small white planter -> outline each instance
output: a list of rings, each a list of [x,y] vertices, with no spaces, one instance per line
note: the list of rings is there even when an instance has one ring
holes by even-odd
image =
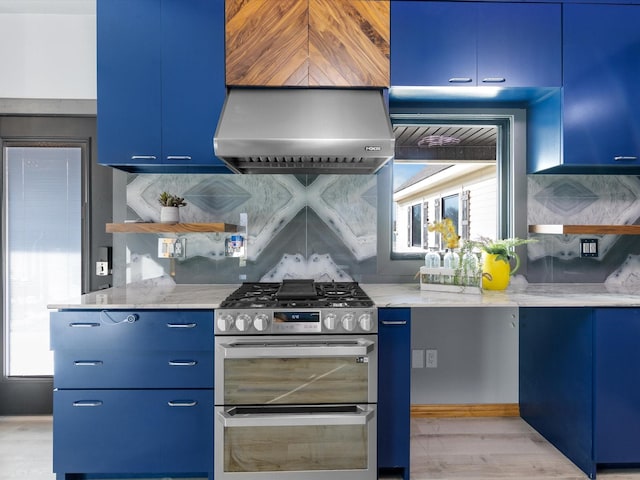
[[[162,206],[160,213],[160,222],[167,224],[174,224],[179,223],[179,207]]]

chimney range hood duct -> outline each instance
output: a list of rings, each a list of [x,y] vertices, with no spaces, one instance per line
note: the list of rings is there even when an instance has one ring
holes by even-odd
[[[347,89],[288,88],[264,89],[237,88],[229,90],[214,138],[214,153],[237,173],[265,174],[373,174],[393,157],[395,140],[381,90]]]

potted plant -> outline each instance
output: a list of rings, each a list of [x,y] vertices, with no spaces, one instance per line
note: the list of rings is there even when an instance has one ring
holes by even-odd
[[[160,213],[160,223],[174,224],[179,222],[179,207],[187,205],[183,198],[166,192],[162,192],[159,198],[159,201],[162,206]]]
[[[521,245],[535,241],[534,239],[509,238],[496,240],[489,239],[485,237],[480,237],[479,241],[471,241],[472,244],[480,249],[483,253],[482,264],[482,288],[489,290],[503,290],[507,288],[511,277],[520,267],[520,259],[518,255],[515,251],[515,247]],[[513,258],[515,263],[512,269],[510,262]]]

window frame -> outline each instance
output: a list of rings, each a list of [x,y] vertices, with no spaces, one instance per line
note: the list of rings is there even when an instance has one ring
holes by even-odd
[[[414,121],[418,119],[428,119],[431,123],[449,121],[453,123],[472,120],[486,124],[494,121],[507,126],[504,139],[498,141],[503,147],[502,154],[508,156],[509,170],[499,175],[499,182],[505,194],[500,196],[498,208],[501,213],[499,217],[499,231],[502,238],[514,236],[527,238],[526,149],[527,126],[525,108],[430,108],[404,107],[390,110],[392,123],[399,123],[403,119]],[[416,254],[393,254],[392,247],[393,205],[393,164],[391,161],[378,172],[378,242],[377,271],[372,281],[379,282],[413,282],[420,266],[424,265],[424,255]],[[522,273],[526,275],[526,258],[523,257]],[[362,281],[366,282],[367,278],[363,276]]]

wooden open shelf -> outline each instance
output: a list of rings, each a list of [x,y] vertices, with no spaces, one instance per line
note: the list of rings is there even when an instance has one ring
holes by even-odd
[[[546,234],[603,234],[626,235],[640,235],[640,225],[529,225],[529,233]]]
[[[238,225],[222,223],[180,223],[174,224],[152,223],[144,223],[110,223],[106,224],[106,233],[196,233],[219,232],[238,232]]]

